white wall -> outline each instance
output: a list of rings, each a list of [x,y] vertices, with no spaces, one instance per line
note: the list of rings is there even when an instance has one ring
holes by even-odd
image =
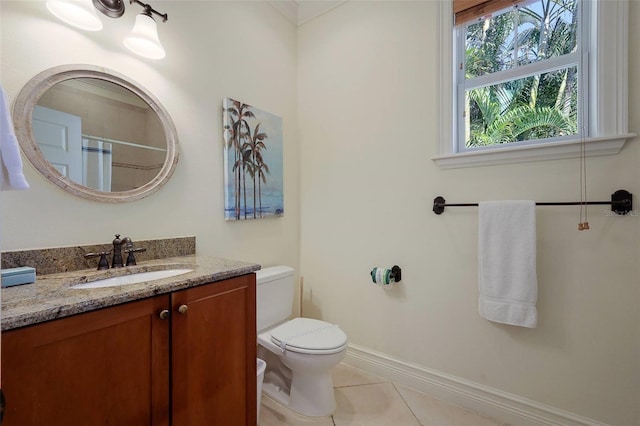
[[[305,286],[304,313],[340,324],[353,343],[403,360],[600,421],[620,425],[639,425],[640,378],[639,283],[640,227],[637,217],[607,217],[605,206],[589,207],[590,231],[577,232],[578,207],[538,207],[539,326],[534,330],[496,324],[482,319],[477,315],[477,208],[450,208],[440,217],[431,212],[433,198],[440,194],[452,203],[494,199],[579,200],[579,163],[577,159],[442,171],[429,159],[436,154],[438,41],[437,2],[358,2],[350,2],[298,28],[298,91],[301,138],[301,271]],[[588,186],[590,199],[608,199],[613,191],[623,188],[640,195],[640,150],[637,140],[631,140],[619,155],[588,159]],[[635,82],[640,66],[638,50],[640,5],[631,1],[630,131],[640,131],[640,88]],[[396,263],[403,268],[403,283],[389,292],[370,284],[369,272],[373,266],[389,267]]]
[[[124,48],[122,41],[142,7],[126,3],[127,11],[121,19],[102,18],[105,28],[99,33],[86,32],[67,26],[47,11],[44,1],[1,1],[1,66],[2,84],[12,102],[23,85],[37,73],[54,66],[73,63],[86,63],[105,67],[129,76],[155,95],[171,114],[178,132],[180,157],[175,174],[165,187],[151,196],[137,202],[112,205],[83,200],[69,195],[42,178],[29,163],[24,168],[32,189],[22,192],[3,192],[0,199],[2,219],[2,250],[11,250],[111,242],[115,233],[129,236],[134,240],[196,235],[198,253],[252,261],[266,265],[283,263],[297,266],[299,253],[299,150],[297,141],[296,28],[264,2],[204,2],[200,1],[154,2],[152,6],[170,16],[166,23],[158,23],[160,37],[167,52],[165,60],[155,61],[139,58]],[[284,129],[285,217],[243,222],[224,222],[222,112],[222,100],[227,95],[283,117]]]

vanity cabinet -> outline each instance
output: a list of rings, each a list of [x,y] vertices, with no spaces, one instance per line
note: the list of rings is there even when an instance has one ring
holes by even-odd
[[[256,422],[256,363],[255,274],[249,274],[231,279],[8,331],[2,333],[2,386],[7,402],[3,426],[145,425],[154,426],[254,426]]]
[[[212,285],[202,286],[176,292],[171,295],[173,310],[171,326],[172,342],[171,348],[172,366],[172,426],[256,426],[257,414],[256,352],[257,348],[255,290],[255,273]]]
[[[168,379],[169,375],[169,330],[167,322],[160,319],[157,313],[168,306],[168,295],[139,301],[65,318],[2,333],[2,385],[7,404],[3,424],[8,426],[65,425],[168,425],[169,391]]]

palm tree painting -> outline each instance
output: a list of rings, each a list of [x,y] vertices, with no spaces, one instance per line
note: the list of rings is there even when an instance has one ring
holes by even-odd
[[[283,149],[282,118],[231,98],[224,98],[223,103],[224,153],[225,220],[243,220],[279,216],[284,214],[283,192]]]

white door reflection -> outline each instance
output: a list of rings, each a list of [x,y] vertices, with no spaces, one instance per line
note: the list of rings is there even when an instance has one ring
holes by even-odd
[[[64,176],[78,183],[82,183],[81,117],[40,106],[34,106],[32,127],[35,140],[43,154],[56,169]]]

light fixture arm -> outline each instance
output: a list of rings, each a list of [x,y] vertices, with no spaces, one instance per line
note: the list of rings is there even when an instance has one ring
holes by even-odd
[[[136,3],[142,6],[144,9],[143,13],[151,18],[153,13],[161,17],[163,22],[166,22],[168,19],[168,14],[162,14],[157,11],[154,9],[148,4],[143,3],[139,0],[130,0],[130,4]]]

